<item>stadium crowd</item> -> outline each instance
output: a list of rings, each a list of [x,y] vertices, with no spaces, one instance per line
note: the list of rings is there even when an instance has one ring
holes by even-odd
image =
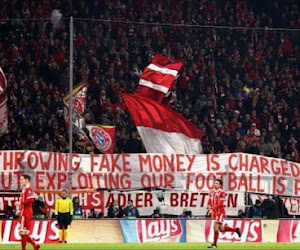
[[[94,123],[116,125],[116,135],[115,152],[144,152],[144,148],[120,94],[122,92],[133,93],[137,87],[140,75],[156,53],[184,60],[185,66],[167,103],[171,107],[181,113],[197,125],[205,134],[202,141],[204,153],[246,152],[288,159],[299,163],[300,123],[299,107],[300,103],[300,63],[299,32],[273,31],[267,28],[277,27],[300,28],[299,6],[296,0],[288,1],[218,1],[196,0],[192,1],[174,0],[165,1],[151,0],[126,1],[122,0],[101,1],[52,1],[5,0],[0,3],[1,34],[0,45],[0,64],[6,74],[8,81],[9,133],[0,139],[0,149],[33,149],[64,152],[68,152],[68,135],[63,117],[63,97],[68,90],[69,64],[69,22],[67,18],[72,15],[76,18],[97,18],[118,21],[126,21],[126,23],[79,20],[74,21],[74,40],[75,84],[87,78],[89,84],[86,113],[86,123]],[[258,30],[244,28],[238,29],[218,29],[180,26],[184,24],[189,25],[206,25],[254,27],[263,27]],[[63,18],[57,26],[48,19],[54,9],[60,9]],[[96,152],[81,144],[76,144],[74,150],[81,153]],[[130,21],[157,23],[152,25],[131,23]],[[170,23],[181,24],[176,26],[160,25],[158,23]],[[22,18],[28,18],[37,20],[26,20]]]

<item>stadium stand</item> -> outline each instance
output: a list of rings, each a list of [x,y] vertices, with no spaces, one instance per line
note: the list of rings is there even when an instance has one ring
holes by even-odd
[[[161,53],[170,57],[183,59],[185,67],[168,102],[169,106],[178,111],[197,125],[205,134],[203,141],[204,153],[246,152],[281,158],[299,162],[300,124],[299,104],[300,106],[299,33],[290,31],[274,31],[268,28],[279,27],[300,28],[300,12],[296,1],[194,1],[171,0],[167,1],[148,0],[124,1],[120,0],[104,1],[33,1],[3,0],[0,4],[0,16],[2,30],[0,36],[0,64],[6,74],[8,80],[9,134],[3,136],[0,141],[0,150],[25,149],[68,152],[68,135],[63,116],[63,97],[68,89],[69,27],[67,17],[72,15],[83,20],[75,20],[75,46],[74,50],[75,70],[75,84],[86,78],[90,84],[85,117],[87,123],[112,124],[116,125],[116,136],[115,153],[127,152],[132,153],[144,152],[144,148],[119,93],[124,92],[131,93],[135,91],[140,75],[155,53]],[[50,17],[53,8],[61,10],[63,18],[55,31],[50,20],[39,18]],[[196,25],[247,27],[242,29],[223,29],[194,27]],[[76,145],[74,151],[82,153],[88,153],[87,147]],[[175,23],[179,26],[159,25],[150,25],[143,22],[160,23]],[[93,18],[126,22],[88,21],[84,18]],[[127,23],[131,21],[142,23]]]

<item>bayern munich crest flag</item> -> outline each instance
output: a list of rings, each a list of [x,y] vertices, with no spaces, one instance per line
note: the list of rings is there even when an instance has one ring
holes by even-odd
[[[92,140],[94,144],[98,149],[104,153],[111,154],[113,153],[114,146],[115,130],[115,126],[99,125],[86,125],[87,130],[89,131],[89,135]]]
[[[171,109],[156,102],[151,99],[134,94],[122,94],[124,101],[126,104],[145,146],[147,153],[166,153],[171,154],[175,153],[186,154],[198,154],[202,153],[202,147],[201,140],[204,133],[198,129],[196,125],[189,121],[181,115]]]
[[[160,54],[156,54],[152,60],[151,64],[146,67],[143,72],[140,78],[139,85],[137,89],[136,93],[140,95],[154,100],[158,102],[162,102],[165,97],[167,97],[172,90],[175,82],[183,66],[183,62],[177,60],[173,60],[164,56]]]

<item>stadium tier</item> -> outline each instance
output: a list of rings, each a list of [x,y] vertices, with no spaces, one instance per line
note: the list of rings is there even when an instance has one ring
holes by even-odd
[[[119,243],[168,243],[167,247],[180,247],[174,242],[185,242],[183,249],[193,249],[211,241],[209,248],[227,248],[231,246],[222,243],[242,243],[246,247],[255,242],[264,247],[299,247],[300,213],[300,23],[299,0],[227,0],[128,0],[63,1],[59,0],[1,0],[0,5],[0,216],[0,248],[20,242],[23,250],[30,243],[35,250],[45,248],[44,243],[57,243],[66,248],[80,247],[80,243],[100,243],[96,247],[104,247],[103,243],[117,243],[109,247],[125,246]],[[53,244],[48,249],[60,249]],[[280,245],[281,241],[294,244]]]

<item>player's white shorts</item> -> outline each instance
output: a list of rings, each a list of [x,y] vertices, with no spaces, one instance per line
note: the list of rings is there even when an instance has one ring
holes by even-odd
[[[216,214],[214,218],[214,221],[218,223],[223,224],[225,216],[225,214],[223,213],[218,213],[220,214]]]

